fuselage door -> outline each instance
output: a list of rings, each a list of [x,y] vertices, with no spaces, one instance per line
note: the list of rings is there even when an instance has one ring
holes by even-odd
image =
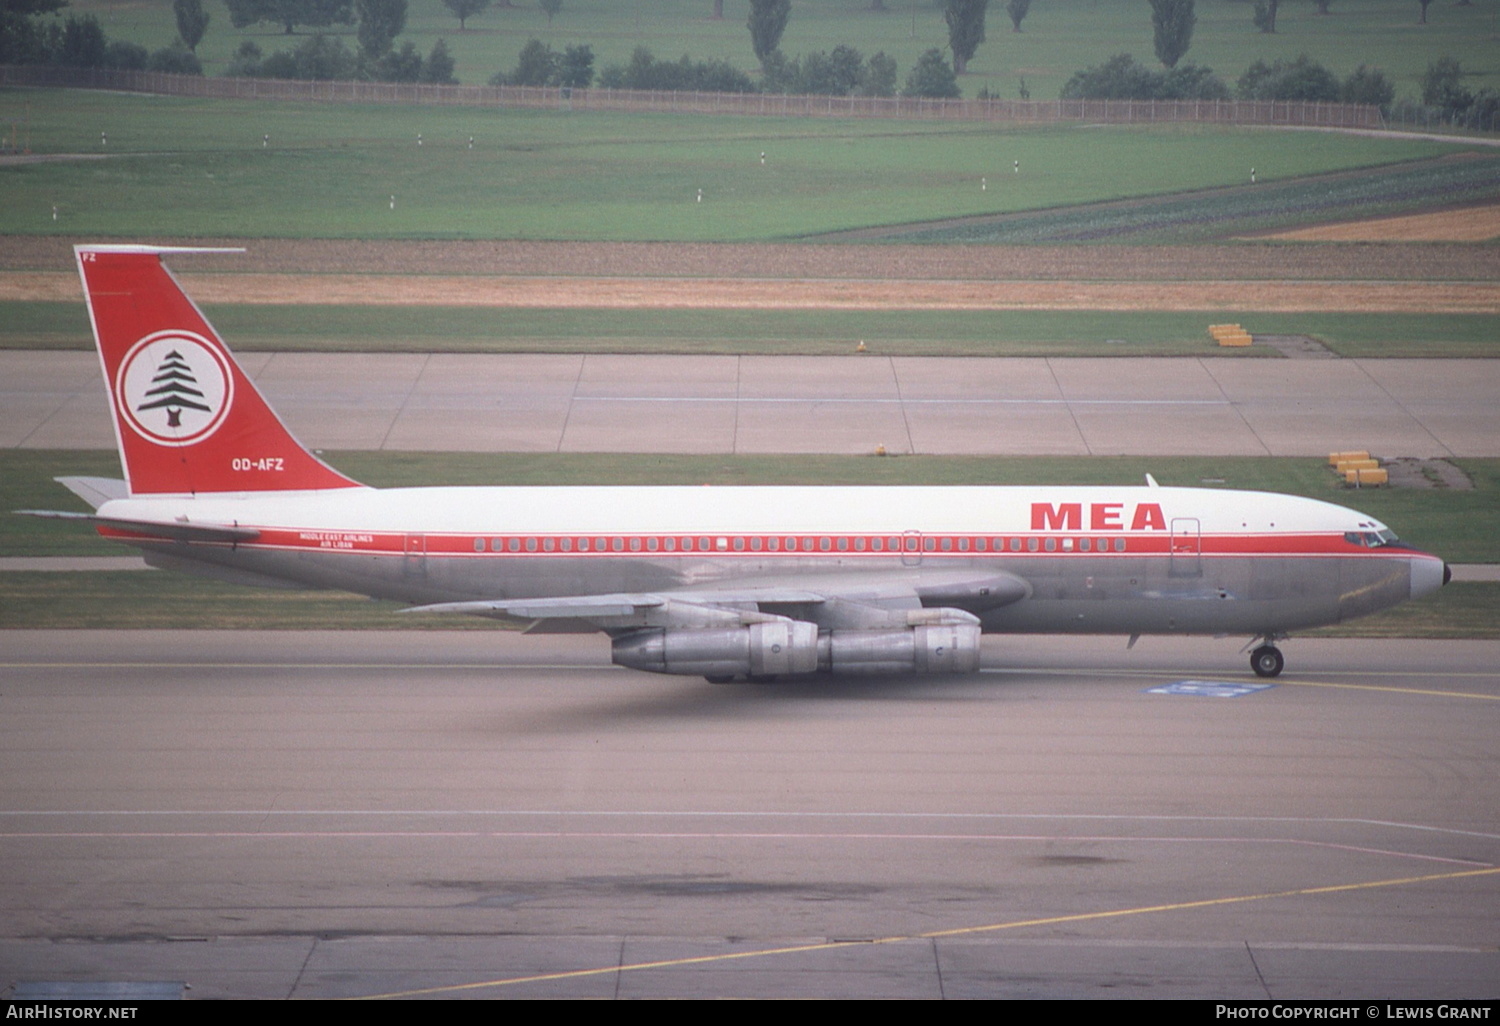
[[[921,532],[917,531],[903,531],[901,556],[903,565],[908,566],[917,566],[922,563],[923,539]]]
[[[1170,575],[1177,577],[1192,577],[1201,576],[1201,532],[1200,521],[1196,518],[1173,518],[1171,522],[1170,547]]]
[[[425,534],[413,533],[405,535],[402,569],[403,577],[412,578],[421,578],[426,576],[425,553]]]

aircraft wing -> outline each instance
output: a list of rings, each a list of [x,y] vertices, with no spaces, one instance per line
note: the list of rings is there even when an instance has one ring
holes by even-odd
[[[829,629],[904,626],[945,622],[977,622],[976,613],[1023,599],[1032,593],[1028,581],[1010,573],[883,571],[836,574],[822,578],[798,578],[796,585],[761,579],[730,580],[713,585],[649,593],[621,593],[525,599],[485,599],[410,607],[406,612],[459,613],[527,623],[529,632],[620,631],[651,627],[682,629],[739,626],[785,620],[809,620]]]

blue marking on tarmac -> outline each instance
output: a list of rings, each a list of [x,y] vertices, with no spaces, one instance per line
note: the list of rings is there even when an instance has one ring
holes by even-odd
[[[1145,693],[1228,698],[1233,698],[1265,690],[1276,686],[1269,683],[1254,683],[1196,680],[1184,680],[1147,689]]]

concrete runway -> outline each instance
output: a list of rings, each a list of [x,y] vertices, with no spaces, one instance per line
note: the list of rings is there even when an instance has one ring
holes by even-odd
[[[891,679],[729,687],[610,669],[602,638],[525,638],[505,632],[402,633],[6,632],[0,680],[0,980],[185,980],[193,998],[366,996],[421,991],[447,997],[910,997],[1493,998],[1500,994],[1500,747],[1500,643],[1308,640],[1287,643],[1288,671],[1274,687],[1233,698],[1146,690],[1190,678],[1254,684],[1236,640],[1147,638],[1127,653],[1122,639],[987,638],[985,674],[948,680]]]
[[[1332,450],[1365,449],[1387,457],[1500,456],[1500,360],[1244,360],[1213,358],[1059,359],[895,358],[876,355],[833,357],[367,354],[242,354],[240,359],[296,434],[314,449],[565,452],[862,453],[996,454],[1321,456]],[[0,351],[0,447],[112,449],[114,442],[96,357],[89,353]]]

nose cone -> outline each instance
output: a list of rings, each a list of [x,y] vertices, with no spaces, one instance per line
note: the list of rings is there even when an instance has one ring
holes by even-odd
[[[1411,559],[1411,598],[1417,598],[1433,593],[1451,580],[1451,570],[1445,562],[1438,558],[1429,556],[1422,556]]]

